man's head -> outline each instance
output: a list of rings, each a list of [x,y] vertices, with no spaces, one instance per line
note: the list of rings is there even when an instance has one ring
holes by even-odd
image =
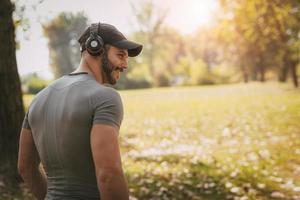
[[[131,41],[127,40],[123,34],[113,26],[109,24],[99,23],[97,24],[93,24],[87,28],[81,36],[78,41],[81,47],[81,52],[94,60],[98,60],[101,67],[102,77],[104,81],[111,84],[115,84],[120,75],[120,72],[127,68],[128,63],[128,57],[134,57],[141,53],[142,45]]]

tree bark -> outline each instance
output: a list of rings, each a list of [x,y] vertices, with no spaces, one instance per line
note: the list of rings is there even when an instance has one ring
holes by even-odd
[[[244,79],[244,83],[248,83],[248,74],[249,73],[245,72],[243,74]]]
[[[288,73],[289,71],[291,72],[291,76],[293,84],[296,88],[297,88],[299,84],[298,81],[297,72],[297,68],[298,62],[295,60],[293,60],[287,56],[288,54],[288,52],[284,58],[284,64],[283,68],[284,70],[284,74],[282,74],[284,82],[286,82]]]
[[[261,82],[265,82],[265,69],[264,65],[261,65],[259,69],[260,69],[260,80]]]
[[[299,63],[295,62],[292,62],[290,66],[291,70],[291,73],[293,84],[296,88],[298,87],[298,83],[297,70],[297,64]]]
[[[282,67],[279,72],[279,82],[286,82],[287,80],[288,71],[289,67],[285,62],[284,65]]]
[[[279,81],[282,82],[286,82],[287,80],[289,70],[290,66],[290,62],[288,57],[289,53],[289,51],[286,51],[283,57],[283,65],[280,70],[279,73]]]
[[[251,78],[253,81],[257,81],[257,75],[258,73],[257,66],[254,66],[251,72]]]
[[[257,68],[259,72],[260,78],[260,82],[265,82],[265,74],[266,68],[264,60],[264,57],[261,55],[260,55],[257,62]]]
[[[24,115],[24,111],[20,81],[17,68],[15,49],[15,30],[12,15],[15,6],[8,0],[0,0],[0,39],[1,43],[0,54],[0,181],[4,182],[8,188],[17,184],[20,179],[17,172],[17,158],[19,134]]]
[[[249,79],[249,77],[247,69],[244,65],[240,65],[240,68],[242,72],[243,76],[244,83],[248,83]]]

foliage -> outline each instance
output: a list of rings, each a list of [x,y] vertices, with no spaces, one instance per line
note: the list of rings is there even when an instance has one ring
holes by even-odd
[[[267,70],[274,70],[278,72],[280,80],[285,81],[289,68],[291,71],[295,86],[298,86],[297,77],[296,66],[299,61],[299,49],[294,46],[299,40],[300,27],[299,23],[300,19],[300,3],[296,0],[277,0],[273,1],[265,0],[253,0],[249,1],[243,0],[230,1],[222,0],[220,1],[227,16],[220,19],[219,33],[221,38],[226,42],[225,48],[229,50],[227,54],[227,58],[236,64],[241,70],[246,80],[249,75],[255,80],[259,78],[263,82],[265,79],[264,75]]]
[[[189,50],[194,58],[197,59],[202,59],[205,63],[208,69],[209,70],[213,68],[214,66],[220,62],[220,58],[222,53],[220,47],[220,43],[217,32],[217,27],[213,26],[206,26],[208,27],[202,26],[204,27],[199,27],[199,29],[189,37],[187,38],[187,42]]]
[[[50,82],[46,80],[40,77],[39,77],[37,73],[32,73],[34,74],[30,74],[22,78],[22,80],[23,92],[31,94],[36,94],[41,90],[46,87],[49,83]]]
[[[165,86],[169,85],[170,80],[166,69],[169,65],[166,59],[170,54],[172,56],[174,52],[168,51],[165,47],[170,44],[168,37],[170,35],[165,24],[165,20],[168,14],[168,11],[163,9],[156,5],[151,0],[147,0],[139,7],[132,5],[132,9],[137,23],[140,30],[132,35],[133,39],[138,41],[144,45],[143,53],[141,57],[142,61],[147,67],[152,78],[153,84],[155,86]]]
[[[211,79],[212,74],[211,73],[208,69],[205,63],[200,59],[193,61],[190,65],[190,84],[194,85],[203,84],[213,84],[213,80]]]
[[[53,71],[56,78],[60,77],[71,72],[79,65],[80,57],[80,49],[77,40],[88,25],[88,19],[83,12],[75,13],[76,14],[63,12],[56,17],[47,24],[43,26],[45,36],[49,39],[50,60]]]
[[[132,4],[132,11],[137,27],[137,31],[131,34],[129,38],[135,41],[142,43],[144,47],[141,55],[136,58],[131,58],[127,71],[123,73],[116,89],[185,85],[220,84],[241,81],[247,82],[251,80],[257,80],[264,81],[270,78],[285,82],[288,74],[291,72],[294,85],[298,85],[297,63],[299,65],[300,22],[300,3],[296,0],[277,0],[273,1],[267,0],[236,0],[232,1],[220,0],[221,5],[215,18],[215,22],[209,25],[199,27],[195,32],[188,34],[183,34],[165,23],[169,13],[169,9],[164,9],[153,1],[147,0],[139,4]],[[70,72],[79,60],[78,46],[74,35],[70,36],[70,33],[79,34],[88,20],[83,14],[62,13],[43,28],[49,39],[51,62],[57,77]]]
[[[44,0],[34,0],[29,3],[24,0],[12,0],[12,1],[14,8],[13,16],[14,24],[16,31],[16,35],[17,37],[15,38],[16,42],[16,49],[20,49],[20,42],[18,36],[19,36],[18,32],[22,32],[22,37],[27,40],[30,39],[30,31],[31,27],[30,26],[30,19],[29,19],[32,12],[36,12],[39,8],[39,7]]]
[[[133,59],[129,60],[129,67],[122,74],[115,87],[115,88],[120,89],[128,89],[147,88],[152,87],[152,81],[149,70],[145,63],[138,62],[139,58],[135,59]]]
[[[151,77],[151,85],[157,86],[191,85],[231,83],[229,82],[240,80],[240,74],[245,74],[247,66],[240,64],[242,68],[231,68],[237,63],[231,62],[237,60],[250,63],[253,59],[249,58],[237,57],[240,50],[234,44],[235,34],[227,35],[228,31],[225,29],[224,34],[222,31],[224,25],[226,29],[233,26],[233,22],[229,25],[224,23],[229,21],[224,20],[212,26],[199,27],[197,31],[189,35],[183,35],[173,28],[166,26],[163,22],[163,16],[166,17],[168,13],[162,11],[158,13],[159,7],[151,2],[146,1],[146,3],[142,5],[140,9],[135,9],[136,16],[138,23],[141,27],[141,31],[137,31],[131,37],[135,40],[145,45],[142,55],[138,58],[141,62],[135,62],[131,67],[139,69],[140,65],[149,69],[149,71],[145,70],[145,77]],[[233,52],[226,49],[229,45],[234,46],[235,51]],[[225,67],[228,71],[223,71]],[[159,25],[155,26],[156,22]],[[125,79],[128,79],[127,74]],[[134,79],[135,76],[130,77]]]

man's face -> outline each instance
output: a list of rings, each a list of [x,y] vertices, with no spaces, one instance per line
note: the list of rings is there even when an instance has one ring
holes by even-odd
[[[110,46],[110,48],[104,52],[103,56],[102,57],[102,68],[106,79],[108,83],[114,85],[120,77],[120,73],[125,69],[127,68],[128,64],[128,51],[125,49],[121,49],[114,46]]]

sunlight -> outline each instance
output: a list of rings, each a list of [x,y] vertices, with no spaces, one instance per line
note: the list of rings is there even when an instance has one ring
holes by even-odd
[[[213,5],[214,1],[207,1],[191,0],[189,4],[188,5],[189,9],[187,10],[190,10],[190,14],[195,17],[195,20],[206,21],[208,21],[211,17],[211,12],[210,12]]]
[[[214,11],[217,7],[217,1],[213,0],[207,1],[209,0],[193,0],[185,1],[184,3],[181,1],[175,0],[177,1],[173,1],[173,5],[171,7],[169,18],[167,19],[168,23],[177,29],[184,33],[190,33],[196,30],[200,26],[204,24],[208,24],[212,22],[213,14]]]
[[[38,9],[34,10],[29,6],[25,14],[30,17],[30,26],[31,28],[28,42],[23,38],[27,35],[21,29],[16,33],[21,47],[17,52],[17,57],[20,75],[23,75],[35,72],[47,74],[51,73],[49,67],[49,54],[40,23],[49,20],[62,11],[73,12],[85,12],[92,22],[99,21],[112,23],[125,33],[129,34],[134,31],[132,25],[129,24],[130,20],[133,16],[129,3],[138,4],[139,0],[129,0],[127,1],[113,0],[105,4],[105,9],[100,1],[96,3],[92,0],[85,0],[85,6],[82,6],[82,2],[77,0],[65,0],[65,3],[69,5],[68,7],[61,6],[60,1],[58,0],[44,0],[40,5],[38,0],[30,0],[31,4],[37,5]],[[158,0],[154,0],[153,3],[164,9],[168,8],[169,12],[166,19],[166,24],[174,28],[183,33],[191,33],[199,28],[198,27],[204,24],[208,24],[212,22],[213,12],[217,7],[217,0],[187,0],[184,2],[177,0],[167,0],[162,2]],[[35,48],[29,51],[27,49],[27,44],[34,42]],[[41,51],[42,53],[38,59],[26,59],[28,58],[32,58]],[[25,4],[25,0],[21,0],[19,1]],[[121,15],[126,17],[120,18]]]

